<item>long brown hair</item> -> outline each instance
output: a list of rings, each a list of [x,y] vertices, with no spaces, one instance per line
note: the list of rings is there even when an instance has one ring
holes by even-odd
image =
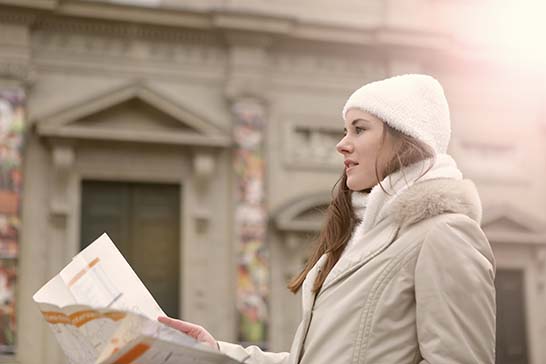
[[[347,177],[344,171],[332,190],[332,200],[326,212],[326,220],[315,243],[315,247],[302,271],[289,282],[288,287],[293,293],[297,293],[306,278],[307,274],[323,254],[328,253],[327,259],[323,268],[318,274],[312,289],[315,293],[320,290],[327,276],[340,257],[358,221],[352,207],[351,198],[352,191],[347,187]],[[429,171],[434,164],[435,154],[431,147],[420,141],[404,134],[392,128],[386,124],[383,124],[383,133],[378,155],[382,154],[385,141],[388,135],[394,142],[393,157],[379,170],[378,160],[375,161],[375,171],[377,180],[381,188],[388,193],[380,182],[387,176],[409,165],[426,160],[431,162],[418,179]]]

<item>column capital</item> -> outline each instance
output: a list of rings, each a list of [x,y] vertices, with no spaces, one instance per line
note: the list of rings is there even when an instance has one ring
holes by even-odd
[[[68,205],[69,197],[67,193],[70,174],[73,169],[75,161],[75,151],[73,145],[61,142],[52,145],[51,151],[53,166],[53,173],[54,181],[53,190],[50,197],[50,211],[53,217],[62,218],[66,218],[69,212]]]
[[[229,45],[228,56],[228,77],[224,89],[225,95],[229,101],[233,103],[240,99],[245,99],[250,98],[257,99],[264,104],[268,103],[270,96],[270,57],[269,50],[274,40],[273,35],[263,34],[244,34],[239,31],[228,31],[225,36]]]

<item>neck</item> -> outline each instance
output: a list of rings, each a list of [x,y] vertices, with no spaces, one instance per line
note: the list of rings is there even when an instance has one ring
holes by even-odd
[[[462,175],[455,162],[448,154],[438,154],[434,160],[426,160],[415,163],[405,167],[391,174],[385,178],[378,184],[372,188],[367,198],[367,203],[363,219],[364,229],[369,230],[379,222],[384,217],[381,213],[385,210],[384,207],[388,205],[393,201],[406,189],[416,183],[427,180],[439,178],[449,178],[458,180],[462,180]],[[429,169],[429,162],[432,163]]]

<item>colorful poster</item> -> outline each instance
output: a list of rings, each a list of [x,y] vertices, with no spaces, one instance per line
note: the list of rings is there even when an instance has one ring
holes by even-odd
[[[263,138],[265,125],[263,109],[260,104],[251,101],[247,102],[243,101],[234,105],[234,112],[236,119],[233,130],[235,143],[234,167],[236,175],[236,200],[235,223],[236,238],[239,245],[239,251],[237,297],[237,306],[239,313],[239,341],[243,343],[254,344],[262,347],[266,347],[267,332],[269,281],[268,257],[265,242],[266,237],[267,215],[265,201],[265,175]]]
[[[15,287],[20,225],[20,204],[22,185],[22,147],[24,132],[24,94],[22,90],[0,90],[0,354],[13,354],[15,350],[16,322],[15,301]]]

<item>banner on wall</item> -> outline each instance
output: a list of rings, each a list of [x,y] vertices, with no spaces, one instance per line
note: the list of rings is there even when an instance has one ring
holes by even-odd
[[[16,272],[19,247],[20,215],[20,205],[22,185],[22,149],[24,126],[24,106],[25,96],[22,90],[0,90],[0,354],[11,354],[15,353],[16,321],[15,283],[17,276]]]
[[[234,153],[234,167],[236,179],[236,197],[235,224],[236,238],[238,242],[238,269],[237,306],[239,314],[239,330],[238,339],[240,343],[253,344],[266,348],[267,336],[269,281],[268,255],[265,243],[266,237],[267,216],[265,200],[265,174],[263,136],[265,123],[263,110],[260,105],[250,102],[241,102],[234,105],[233,111],[236,116],[233,132],[235,144]]]

